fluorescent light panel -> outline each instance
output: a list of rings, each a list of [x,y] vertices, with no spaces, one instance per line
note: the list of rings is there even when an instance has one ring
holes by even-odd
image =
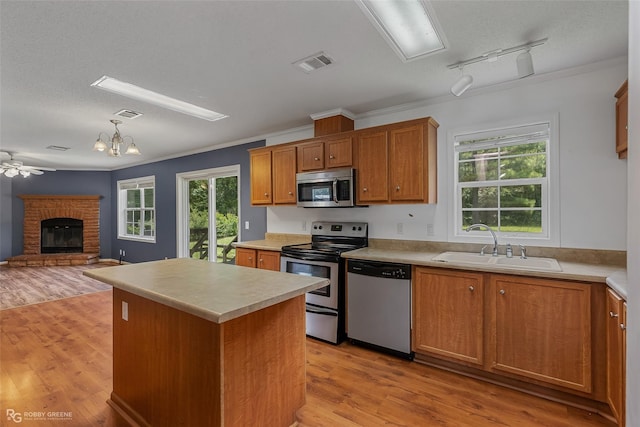
[[[129,83],[123,82],[107,76],[103,76],[91,85],[100,89],[127,97],[133,99],[145,102],[195,117],[210,121],[215,121],[229,116],[219,113],[182,101],[151,91]]]
[[[444,37],[437,32],[438,25],[434,14],[424,0],[356,0],[356,2],[393,49],[405,62],[418,59],[446,48]]]

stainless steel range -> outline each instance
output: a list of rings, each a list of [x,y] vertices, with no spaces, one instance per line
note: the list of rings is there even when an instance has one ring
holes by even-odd
[[[307,335],[338,345],[345,337],[345,262],[340,253],[368,246],[368,223],[352,222],[312,222],[311,234],[312,238],[312,243],[283,246],[281,253],[281,271],[296,274],[325,278],[329,279],[329,285],[306,294],[306,319]]]

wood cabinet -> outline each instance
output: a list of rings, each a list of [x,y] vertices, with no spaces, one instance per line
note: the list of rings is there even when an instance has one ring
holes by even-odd
[[[236,248],[236,265],[275,271],[280,271],[280,253],[277,251],[259,250],[247,248]]]
[[[311,141],[313,142],[308,142],[297,145],[298,169],[299,172],[303,172],[324,169],[325,165],[324,158],[324,141]]]
[[[302,172],[327,169],[345,167],[350,167],[353,165],[352,132],[346,135],[336,136],[328,138],[315,139],[307,142],[301,143],[297,145],[298,171]]]
[[[274,148],[272,152],[272,178],[273,200],[274,204],[296,204],[296,148],[292,145],[279,148]]]
[[[356,156],[358,160],[356,174],[356,183],[357,187],[356,204],[364,204],[384,202],[388,202],[388,137],[386,131],[378,131],[371,133],[363,133],[358,135],[356,141]]]
[[[432,118],[427,118],[373,128],[367,132],[356,133],[356,159],[358,190],[358,204],[377,203],[435,203],[437,199],[437,123]]]
[[[607,325],[606,329],[607,341],[607,401],[615,418],[620,426],[624,426],[625,408],[625,376],[626,354],[626,303],[612,290],[608,287],[607,292],[607,302],[606,306],[607,314]]]
[[[264,149],[254,150],[250,152],[250,165],[251,205],[260,205],[271,204],[273,200],[272,195],[272,170],[271,149],[266,148]]]
[[[620,159],[627,158],[628,136],[628,81],[625,81],[615,94],[616,99],[616,151]]]
[[[353,138],[351,136],[329,139],[324,142],[325,154],[325,164],[326,168],[332,168],[351,167],[353,164],[353,150],[352,145]]]
[[[482,367],[483,363],[484,290],[483,275],[477,273],[457,272],[439,269],[416,267],[413,276],[413,314],[412,347],[413,351]]]
[[[517,375],[587,393],[591,392],[592,385],[591,340],[591,287],[583,284],[553,280],[525,278],[519,276],[491,275],[490,281],[489,301],[491,305],[489,310],[491,314],[489,351],[491,363],[491,371]]]

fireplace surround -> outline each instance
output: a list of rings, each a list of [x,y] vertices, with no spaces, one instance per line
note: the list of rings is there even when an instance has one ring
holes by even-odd
[[[102,196],[96,195],[18,195],[24,203],[23,255],[13,257],[8,259],[9,266],[65,265],[91,264],[99,261],[100,246],[99,233],[100,208],[99,203]],[[42,222],[61,217],[77,224],[79,220],[82,225],[81,243],[75,246],[67,252],[59,253],[43,253],[42,246]]]

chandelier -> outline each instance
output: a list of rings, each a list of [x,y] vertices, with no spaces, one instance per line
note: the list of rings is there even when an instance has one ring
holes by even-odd
[[[115,126],[115,133],[110,137],[104,132],[100,132],[97,140],[94,145],[93,150],[102,152],[106,150],[108,155],[112,157],[117,157],[121,156],[121,145],[125,144],[124,138],[130,138],[131,140],[123,154],[141,155],[140,151],[133,141],[133,137],[129,136],[121,136],[118,126],[122,121],[113,119],[109,121]],[[103,135],[106,136],[106,141],[103,140]]]

